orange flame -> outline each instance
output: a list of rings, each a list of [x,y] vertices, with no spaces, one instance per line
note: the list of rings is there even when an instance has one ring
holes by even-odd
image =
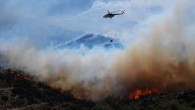
[[[25,80],[32,81],[30,78],[19,74],[20,73],[15,73],[11,72],[11,73],[16,75],[16,77],[23,78]]]
[[[33,81],[31,79],[27,77],[23,77],[23,79],[30,81]]]
[[[158,90],[155,89],[151,90],[143,90],[137,89],[137,90],[129,95],[129,98],[132,99],[136,100],[140,98],[141,96],[154,94],[157,93],[159,93]]]

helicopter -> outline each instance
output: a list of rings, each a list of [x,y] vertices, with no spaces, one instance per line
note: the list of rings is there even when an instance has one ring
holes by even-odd
[[[124,14],[125,10],[123,11],[118,10],[118,11],[111,12],[110,13],[108,9],[107,12],[108,10],[108,14],[107,14],[102,17],[106,19],[107,18],[111,18],[111,19],[116,15],[120,15]],[[120,11],[122,13],[116,13],[116,12]]]

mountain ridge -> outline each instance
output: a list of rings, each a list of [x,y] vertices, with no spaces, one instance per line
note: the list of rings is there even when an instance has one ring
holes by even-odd
[[[92,49],[96,47],[101,47],[106,49],[113,48],[120,49],[124,48],[124,47],[120,41],[120,40],[109,37],[108,37],[101,35],[89,34],[87,34],[79,38],[72,40],[68,42],[63,43],[56,45],[56,48],[61,48],[59,49],[67,48],[74,49],[78,49],[82,47],[89,48],[87,49]]]

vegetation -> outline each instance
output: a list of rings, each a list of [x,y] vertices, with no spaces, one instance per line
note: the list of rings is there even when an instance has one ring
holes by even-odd
[[[195,90],[187,90],[180,94],[155,94],[144,96],[137,100],[130,100],[127,98],[122,98],[115,96],[109,96],[102,100],[95,102],[88,100],[82,99],[84,100],[77,99],[69,92],[63,93],[56,89],[54,89],[43,83],[31,80],[27,80],[23,77],[27,77],[33,79],[29,76],[25,76],[24,72],[16,70],[4,69],[0,69],[0,109],[11,109],[15,108],[20,109],[37,109],[54,110],[52,109],[61,110],[191,110],[195,109]]]

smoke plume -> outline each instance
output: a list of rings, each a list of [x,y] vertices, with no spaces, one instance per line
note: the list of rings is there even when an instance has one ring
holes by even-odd
[[[136,90],[140,88],[143,89],[156,89],[163,92],[178,92],[190,88],[195,88],[194,79],[195,81],[195,68],[194,70],[195,62],[194,39],[195,32],[193,32],[195,26],[194,22],[186,23],[191,17],[189,13],[194,2],[190,1],[186,2],[178,2],[173,6],[169,12],[166,12],[159,16],[157,16],[148,20],[147,23],[149,26],[145,29],[143,33],[139,34],[139,36],[144,36],[139,39],[130,47],[120,54],[116,63],[115,67],[117,70],[117,75],[119,79],[120,84],[123,85],[127,92]]]
[[[162,14],[153,16],[147,19],[144,24],[145,26],[138,30],[137,34],[135,34],[136,39],[130,43],[124,50],[115,50],[107,52],[103,49],[96,48],[88,51],[83,54],[79,54],[81,50],[72,50],[64,49],[60,50],[48,49],[43,50],[38,49],[32,45],[29,45],[29,40],[22,40],[4,44],[1,44],[1,53],[8,59],[10,67],[21,69],[34,76],[36,80],[42,81],[47,83],[54,88],[58,88],[64,91],[71,91],[73,95],[79,98],[90,98],[96,100],[100,99],[109,95],[125,95],[137,89],[154,89],[163,92],[179,92],[185,89],[195,89],[195,45],[194,43],[195,39],[195,22],[191,19],[195,17],[193,7],[195,4],[192,0],[186,0],[184,1],[175,1],[173,6],[165,10]]]

